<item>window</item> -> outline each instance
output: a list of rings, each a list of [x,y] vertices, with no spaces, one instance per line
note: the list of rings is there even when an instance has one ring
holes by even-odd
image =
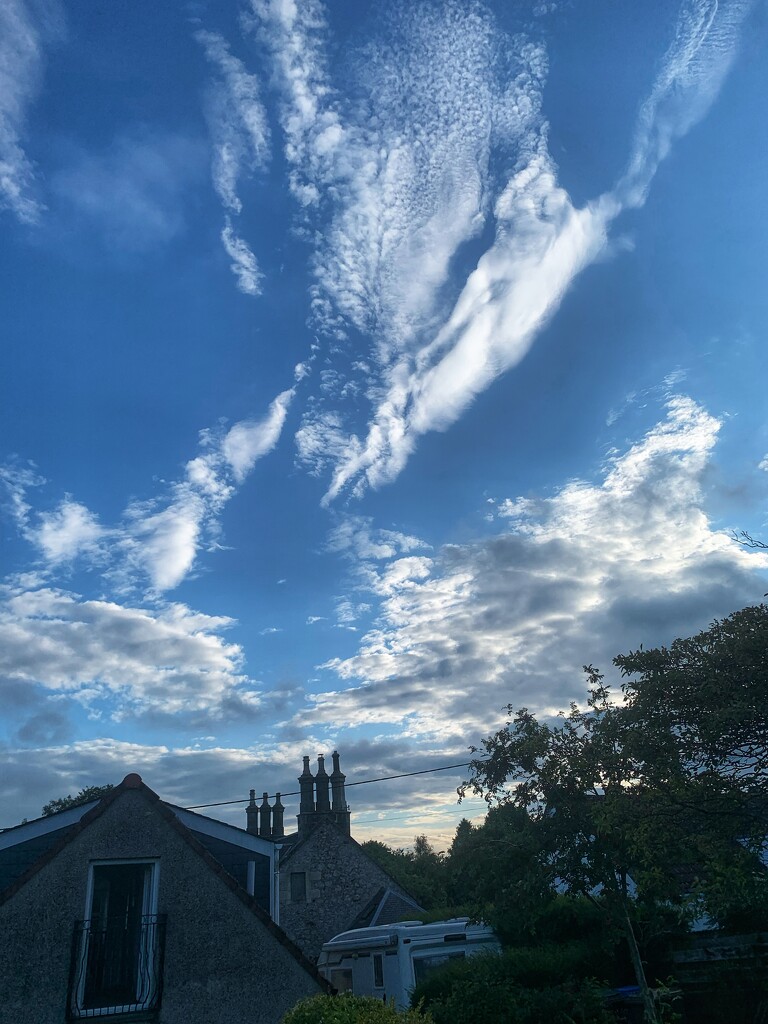
[[[292,902],[306,902],[307,895],[306,876],[306,872],[292,872],[290,875],[290,897]]]
[[[413,959],[415,982],[417,986],[432,973],[445,965],[448,961],[456,959],[463,959],[465,955],[464,951],[457,951],[453,952],[417,957]]]
[[[373,954],[374,988],[384,988],[383,962],[383,954]]]
[[[330,972],[330,983],[336,989],[338,993],[348,992],[352,992],[353,988],[353,973],[351,969],[337,969]]]
[[[156,914],[157,896],[157,862],[122,861],[96,863],[91,866],[86,919],[76,925],[72,979],[70,989],[70,1017],[79,1018],[136,1012],[155,1008],[159,1006],[163,923]]]

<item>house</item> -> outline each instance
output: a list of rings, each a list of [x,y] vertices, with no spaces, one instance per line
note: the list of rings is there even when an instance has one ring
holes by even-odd
[[[303,770],[298,779],[300,800],[297,832],[285,835],[281,794],[277,793],[271,806],[266,792],[258,805],[253,789],[247,809],[247,831],[252,835],[271,840],[278,849],[279,894],[275,917],[291,939],[311,961],[316,962],[324,943],[340,933],[351,929],[392,923],[413,917],[422,910],[419,904],[378,865],[350,835],[350,810],[346,800],[345,775],[341,772],[338,752],[334,751],[332,773],[328,776],[322,754],[318,758],[318,767],[314,776],[310,770],[308,756],[303,757]]]
[[[0,837],[0,1024],[57,1024],[78,1019],[155,1021],[159,1024],[277,1024],[285,1011],[301,998],[330,988],[273,919],[279,904],[275,870],[276,842],[163,803],[138,775],[130,774],[101,800],[6,830]]]

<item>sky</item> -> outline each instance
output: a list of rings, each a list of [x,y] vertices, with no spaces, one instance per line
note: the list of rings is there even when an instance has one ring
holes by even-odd
[[[37,816],[46,800],[137,772],[163,798],[185,806],[246,799],[249,789],[294,792],[302,757],[339,750],[349,782],[464,763],[471,747],[503,724],[507,704],[550,716],[585,695],[584,664],[595,664],[618,686],[613,656],[691,635],[768,591],[768,555],[738,544],[734,530],[768,539],[767,292],[768,182],[768,8],[763,0],[495,0],[225,0],[210,2],[6,0],[0,14],[0,828]],[[350,789],[354,836],[404,845],[423,832],[444,850],[459,819],[482,814],[482,800],[455,804],[462,768]],[[244,826],[237,803],[207,812]]]

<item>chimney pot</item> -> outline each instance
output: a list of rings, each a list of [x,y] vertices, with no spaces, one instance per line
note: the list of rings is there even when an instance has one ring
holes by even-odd
[[[318,755],[318,769],[315,780],[316,788],[316,810],[319,812],[326,812],[331,810],[329,790],[330,779],[325,769],[323,755]]]
[[[250,834],[257,835],[259,830],[258,827],[258,810],[255,799],[255,790],[251,788],[249,803],[246,808],[246,814],[247,820],[246,831]]]

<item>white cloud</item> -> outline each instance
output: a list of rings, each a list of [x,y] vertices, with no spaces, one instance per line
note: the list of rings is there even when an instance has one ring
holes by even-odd
[[[295,436],[298,463],[302,466],[313,476],[319,476],[332,464],[350,453],[359,449],[359,440],[345,429],[341,413],[331,410],[319,412],[308,410],[303,415],[301,425]]]
[[[225,209],[234,215],[242,212],[242,202],[238,190],[241,179],[266,166],[269,155],[270,135],[266,113],[260,97],[260,89],[257,77],[249,73],[242,61],[232,55],[226,42],[219,34],[201,30],[195,35],[219,76],[209,91],[206,106],[207,119],[212,140],[212,175],[214,187]],[[233,228],[229,214],[220,237],[231,262],[239,291],[254,296],[261,294],[261,274],[256,257],[247,242]]]
[[[35,188],[36,173],[22,146],[28,112],[40,89],[44,62],[43,42],[62,34],[62,12],[55,0],[30,5],[21,0],[6,0],[0,7],[0,209],[11,210],[22,223],[36,223],[43,209]]]
[[[67,497],[52,513],[42,513],[39,517],[39,524],[30,537],[41,548],[46,561],[53,565],[71,560],[84,553],[94,554],[100,550],[100,546],[108,532],[99,524],[97,517],[83,505]]]
[[[667,417],[625,452],[611,455],[598,482],[572,481],[550,498],[511,499],[500,503],[499,531],[486,540],[444,547],[433,559],[399,558],[383,563],[367,585],[381,599],[376,626],[365,635],[355,656],[334,659],[325,666],[350,687],[319,694],[305,721],[394,724],[400,734],[438,739],[461,732],[470,742],[496,725],[500,710],[507,702],[551,713],[583,691],[581,666],[589,661],[608,670],[612,656],[643,644],[650,647],[703,629],[711,619],[758,600],[765,587],[755,574],[768,569],[768,555],[743,549],[730,535],[714,528],[703,511],[701,486],[721,424],[688,398],[671,398]]]
[[[430,547],[427,543],[416,537],[394,530],[374,527],[372,519],[368,517],[349,515],[337,516],[336,524],[330,531],[326,546],[329,551],[340,552],[360,561],[392,559],[400,554]]]
[[[275,77],[282,91],[283,103],[281,120],[285,136],[285,153],[293,168],[290,178],[290,187],[302,205],[313,205],[319,198],[318,180],[325,176],[325,169],[344,139],[344,132],[332,103],[327,78],[323,48],[325,21],[322,7],[318,0],[306,0],[300,6],[291,0],[250,0],[256,25],[260,25],[272,53]]]
[[[315,260],[314,316],[327,335],[343,335],[350,325],[373,339],[369,362],[375,378],[366,386],[373,410],[363,440],[345,426],[342,412],[321,407],[338,397],[339,372],[303,423],[297,439],[300,460],[316,474],[333,465],[326,504],[348,487],[355,496],[396,479],[424,433],[449,428],[491,382],[520,362],[580,271],[610,251],[609,228],[620,213],[643,202],[654,172],[674,141],[703,116],[720,88],[736,47],[738,29],[749,4],[718,5],[712,0],[685,0],[673,40],[638,120],[629,166],[613,190],[577,209],[561,185],[549,149],[541,99],[547,64],[543,49],[521,35],[508,39],[481,5],[399,6],[375,46],[348,55],[345,72],[356,84],[354,109],[334,88],[325,54],[326,23],[321,5],[252,0],[256,25],[271,51],[274,74],[282,99],[281,118],[294,191],[310,224],[318,206],[324,223]],[[448,273],[465,243],[478,235],[492,213],[496,237],[458,290],[452,296]],[[494,167],[514,167],[500,186]]]
[[[241,176],[265,165],[269,154],[269,132],[265,110],[261,101],[258,79],[247,71],[242,61],[232,55],[224,39],[216,33],[201,31],[196,33],[196,38],[202,45],[209,61],[217,70],[219,78],[208,97],[208,120],[213,142],[213,156],[212,171],[214,186],[224,206],[234,213],[241,213],[242,205],[237,189]]]
[[[683,0],[673,40],[662,62],[660,71],[649,95],[640,108],[631,155],[626,171],[616,186],[615,193],[622,206],[637,207],[644,202],[652,179],[659,165],[670,152],[673,142],[684,135],[705,116],[720,90],[737,52],[740,30],[746,15],[753,5],[753,0],[733,0],[729,3],[720,3],[716,0]]]
[[[222,453],[232,469],[236,481],[240,483],[251,470],[256,461],[275,447],[280,436],[290,402],[294,394],[293,388],[278,395],[272,403],[266,417],[259,421],[242,421],[234,425],[225,436],[221,447]]]
[[[257,296],[261,293],[261,280],[263,275],[259,269],[256,258],[245,241],[236,235],[232,228],[231,223],[227,221],[221,235],[222,240],[225,250],[232,261],[231,268],[237,280],[237,287],[245,294]]]
[[[183,232],[185,225],[185,204],[187,189],[199,178],[202,167],[202,151],[197,143],[185,137],[153,135],[140,128],[117,136],[102,152],[79,151],[75,153],[68,164],[53,176],[51,186],[68,212],[98,230],[110,248],[126,251],[142,251],[166,243]]]
[[[27,493],[31,488],[42,486],[46,481],[37,473],[33,463],[22,466],[12,463],[0,466],[0,479],[5,495],[4,505],[13,520],[22,532],[26,529],[29,517],[31,506],[27,499]]]
[[[168,485],[165,494],[143,501],[132,501],[116,526],[101,526],[95,513],[68,495],[52,512],[33,511],[27,496],[29,489],[44,482],[31,467],[0,466],[0,482],[5,486],[7,504],[21,534],[39,549],[46,572],[79,559],[86,565],[100,569],[105,580],[123,594],[134,589],[143,581],[152,595],[175,588],[194,569],[200,549],[219,547],[220,517],[224,507],[259,460],[277,445],[294,389],[289,389],[275,397],[264,418],[237,422],[222,436],[203,430],[201,452],[187,463],[182,478]]]
[[[141,711],[152,709],[170,713],[216,708],[229,693],[248,681],[242,673],[243,653],[237,644],[225,642],[220,633],[232,624],[230,619],[200,614],[179,603],[158,608],[125,606],[102,600],[85,600],[78,594],[45,587],[33,591],[6,591],[0,602],[0,675],[4,680],[19,681],[63,694],[84,695],[86,705],[109,699],[111,705]]]

